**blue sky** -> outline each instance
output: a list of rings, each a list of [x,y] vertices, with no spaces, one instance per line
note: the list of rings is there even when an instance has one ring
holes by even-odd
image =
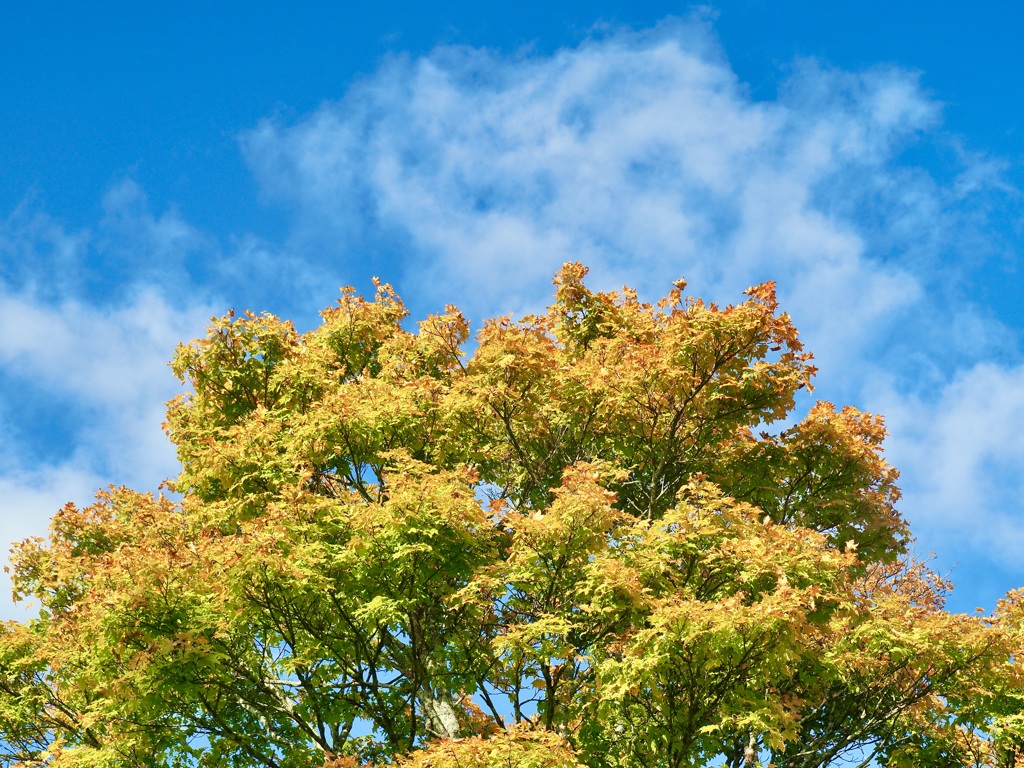
[[[555,268],[569,258],[590,264],[595,287],[635,286],[652,299],[683,275],[696,295],[733,302],[749,284],[771,278],[819,363],[817,396],[883,413],[892,431],[887,453],[903,474],[904,509],[925,555],[959,584],[950,606],[969,611],[1024,583],[1024,311],[1024,45],[1024,7],[1018,3],[733,2],[697,6],[684,3],[290,3],[4,4],[0,11],[0,536],[8,541],[44,532],[48,517],[65,502],[87,503],[95,489],[112,482],[150,490],[175,472],[173,452],[160,430],[164,402],[177,390],[166,364],[177,341],[200,335],[208,318],[231,307],[274,311],[308,329],[345,283],[366,290],[374,274],[394,283],[417,317],[456,302],[474,319],[544,307]]]

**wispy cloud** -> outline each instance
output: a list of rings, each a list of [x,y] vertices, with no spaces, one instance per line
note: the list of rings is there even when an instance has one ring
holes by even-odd
[[[997,589],[1021,580],[1020,552],[1024,550],[1024,394],[1024,366],[983,363],[956,372],[950,381],[932,392],[900,393],[884,383],[871,399],[886,415],[892,434],[887,447],[890,458],[903,472],[905,496],[901,507],[928,548],[938,548],[937,561],[944,569],[954,567],[954,578],[968,578],[980,587],[978,595],[962,595],[963,609],[973,608],[972,601],[992,603]]]
[[[447,297],[456,292],[483,307],[542,296],[546,276],[568,258],[591,263],[599,280],[641,282],[657,290],[684,270],[694,286],[713,291],[767,275],[784,279],[790,273],[820,270],[829,283],[838,263],[870,284],[882,265],[861,266],[865,245],[855,229],[821,204],[821,196],[858,183],[858,177],[889,162],[898,149],[936,122],[938,109],[921,94],[913,76],[887,69],[856,75],[825,71],[809,63],[799,67],[776,102],[753,102],[709,37],[690,26],[668,26],[650,33],[620,34],[545,58],[505,58],[478,50],[444,49],[420,60],[393,60],[341,100],[291,127],[267,121],[245,137],[246,152],[268,196],[295,205],[300,231],[347,235],[353,253],[388,236],[402,252],[410,282]],[[896,267],[887,267],[881,290],[889,293],[891,280],[906,280]]]
[[[29,290],[41,297],[51,298],[78,293],[82,290],[82,260],[91,234],[87,231],[70,231],[43,210],[33,197],[29,196],[0,222],[0,277],[4,285]]]
[[[941,106],[921,88],[919,74],[886,67],[843,73],[808,60],[796,63],[772,100],[753,100],[705,26],[669,22],[650,32],[612,32],[550,56],[509,56],[466,48],[442,48],[420,59],[394,58],[344,96],[291,125],[268,119],[243,137],[244,150],[266,198],[294,211],[296,248],[342,242],[342,259],[358,265],[361,253],[387,252],[401,268],[400,284],[426,308],[454,299],[476,316],[535,308],[547,301],[549,277],[563,260],[588,262],[600,288],[628,283],[655,297],[682,274],[699,294],[733,301],[749,283],[772,278],[822,367],[820,394],[894,412],[894,453],[906,462],[915,520],[935,545],[952,546],[954,556],[999,552],[1009,568],[1013,558],[994,540],[1007,530],[1024,531],[1013,495],[986,496],[987,532],[939,541],[952,507],[923,501],[927,493],[946,494],[955,481],[995,489],[1007,468],[1024,471],[1024,456],[1000,452],[1001,432],[974,428],[967,443],[962,430],[990,419],[1024,434],[1024,415],[1011,397],[1019,349],[1015,331],[965,297],[963,279],[984,260],[1007,257],[1005,234],[991,232],[986,214],[1012,197],[996,160],[961,150],[959,141],[942,133]],[[940,157],[942,170],[927,172],[907,158],[908,149]],[[936,460],[970,475],[935,474],[927,468]],[[986,377],[1005,397],[982,395],[980,381]],[[977,456],[1003,455],[999,470]]]
[[[154,212],[142,187],[130,177],[115,184],[103,195],[102,206],[103,213],[93,240],[91,256],[101,264],[89,264],[89,273],[105,273],[114,285],[126,285],[131,292],[138,285],[160,285],[165,291],[176,294],[185,294],[201,282],[205,263],[217,250],[216,243],[184,220],[174,207],[161,212]]]

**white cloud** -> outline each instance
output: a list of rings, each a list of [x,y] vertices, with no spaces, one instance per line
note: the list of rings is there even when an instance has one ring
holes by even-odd
[[[750,283],[774,278],[807,337],[829,357],[849,356],[877,324],[922,298],[920,280],[898,263],[874,259],[863,234],[827,202],[879,194],[863,178],[890,180],[894,154],[937,121],[938,107],[921,93],[916,75],[886,68],[855,74],[827,71],[811,62],[800,63],[775,102],[754,102],[706,33],[689,25],[669,24],[647,33],[620,33],[545,57],[502,57],[485,51],[445,48],[419,60],[393,60],[335,104],[327,105],[292,127],[266,120],[244,138],[245,151],[266,195],[295,207],[299,240],[314,231],[351,242],[350,259],[371,244],[389,243],[398,253],[408,291],[436,302],[455,300],[477,316],[538,306],[547,300],[549,277],[564,260],[583,260],[604,288],[628,283],[656,296],[683,273],[697,292],[733,300]],[[930,200],[929,179],[910,185],[904,177],[887,192],[907,196],[909,185]]]
[[[958,373],[934,399],[887,390],[875,396],[894,434],[888,445],[888,453],[910,481],[906,510],[919,525],[926,526],[946,537],[966,537],[997,552],[1004,559],[1017,559],[1024,548],[1024,475],[1020,471],[1024,464],[1024,366],[1006,366],[984,363]],[[1005,535],[1012,528],[1012,536]]]
[[[32,381],[35,388],[55,391],[82,401],[108,407],[133,403],[142,390],[152,390],[155,379],[167,379],[166,373],[153,365],[165,361],[173,348],[171,341],[181,329],[182,322],[155,291],[143,290],[127,306],[101,311],[71,298],[57,305],[40,304],[27,294],[0,296],[0,324],[11,331],[0,337],[0,360],[8,372]]]

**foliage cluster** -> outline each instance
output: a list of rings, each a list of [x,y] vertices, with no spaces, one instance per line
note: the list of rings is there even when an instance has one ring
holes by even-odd
[[[771,283],[749,289],[745,302],[723,308],[681,295],[682,283],[654,307],[631,292],[597,293],[584,286],[585,268],[569,263],[557,274],[555,302],[544,315],[487,321],[468,357],[469,324],[454,306],[404,331],[405,307],[386,284],[368,301],[348,289],[309,334],[269,314],[215,319],[206,338],[180,347],[172,367],[192,391],[169,404],[167,426],[183,468],[171,486],[180,502],[112,487],[84,510],[70,504],[55,516],[49,537],[16,546],[12,566],[17,596],[39,602],[38,617],[5,625],[0,641],[0,747],[5,765],[298,767],[363,765],[637,768],[649,766],[827,766],[858,756],[892,766],[1019,766],[1024,726],[1022,595],[1011,593],[992,616],[951,615],[942,606],[947,584],[907,555],[908,529],[897,511],[896,472],[883,459],[881,418],[819,402],[799,421],[790,415],[815,371],[788,316],[779,312]]]

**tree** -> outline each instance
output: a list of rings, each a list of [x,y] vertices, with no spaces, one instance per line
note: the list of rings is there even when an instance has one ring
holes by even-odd
[[[368,301],[348,289],[309,334],[267,314],[214,319],[206,338],[180,347],[172,368],[192,390],[169,403],[167,427],[183,468],[170,486],[180,501],[111,487],[85,510],[68,505],[54,517],[49,537],[17,544],[12,563],[16,595],[39,603],[38,618],[7,624],[0,640],[0,727],[6,764],[73,766],[350,766],[391,761],[410,766],[827,766],[858,756],[890,765],[1020,766],[1024,733],[1021,594],[1010,594],[993,616],[952,615],[942,608],[948,584],[907,555],[908,528],[896,510],[896,472],[883,460],[883,420],[850,407],[816,403],[801,421],[790,420],[799,390],[810,390],[814,369],[770,283],[749,289],[746,302],[723,308],[671,292],[656,307],[640,302],[634,292],[594,293],[584,285],[584,267],[567,263],[555,278],[555,302],[545,315],[488,320],[468,356],[468,322],[453,306],[406,332],[404,306],[386,284]]]

